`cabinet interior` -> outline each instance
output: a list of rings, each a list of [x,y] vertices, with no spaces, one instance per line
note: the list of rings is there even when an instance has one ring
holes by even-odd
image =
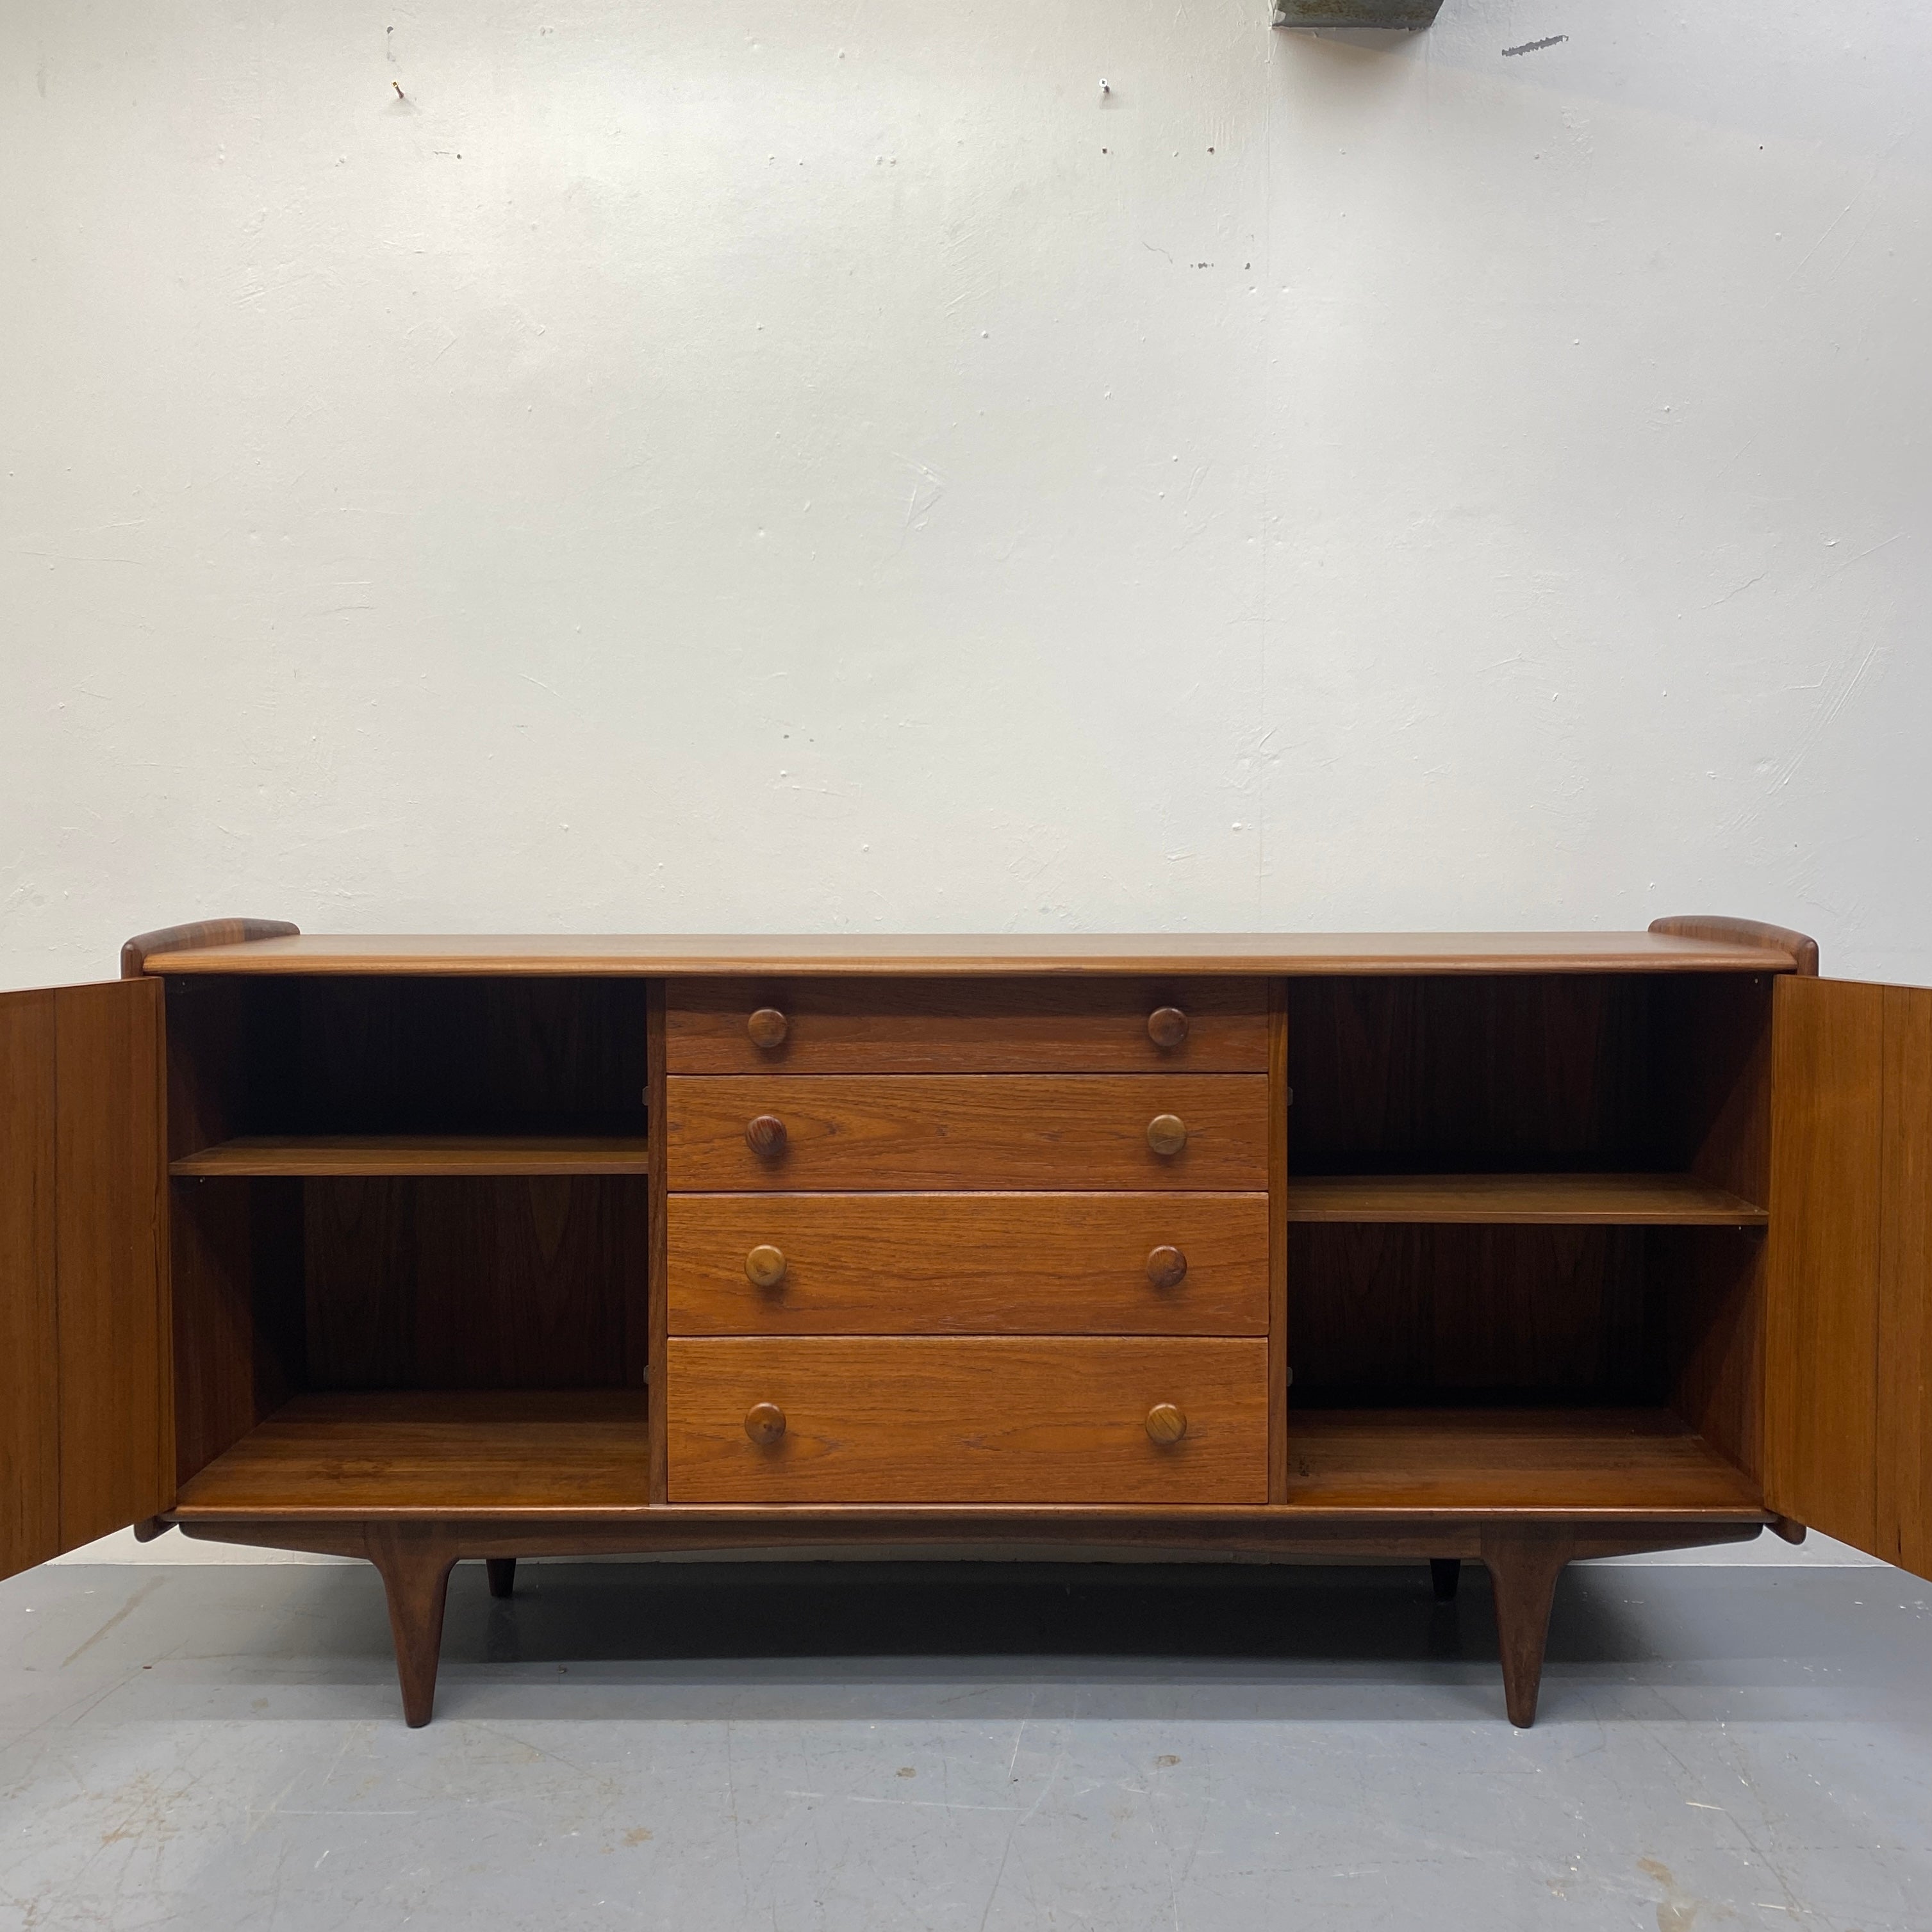
[[[1525,974],[1298,978],[1287,982],[1292,1178],[1344,1174],[1670,1173],[1695,1174],[1761,1202],[1768,1166],[1771,980],[1763,975],[1690,974]]]
[[[476,1436],[583,1418],[639,1437],[647,1372],[648,1140],[645,985],[636,978],[346,976],[169,982],[168,1012],[178,1474],[184,1482],[261,1425],[306,1401],[308,1412],[434,1424],[449,1456],[477,1464]],[[590,1400],[590,1391],[635,1391],[632,1405]],[[544,1436],[542,1452],[561,1471],[572,1458]],[[537,1409],[519,1398],[540,1393],[560,1398]]]
[[[238,1138],[350,1136],[641,1136],[646,1130],[644,982],[621,976],[294,976],[284,977],[176,978],[167,984],[171,1155],[178,1159]]]
[[[1295,1411],[1637,1410],[1672,1417],[1748,1476],[1758,1470],[1756,1391],[1769,1161],[1772,982],[1762,975],[1688,974],[1308,978],[1289,981],[1288,1351]]]
[[[251,1443],[247,1480],[226,1492],[236,1511],[330,1503],[348,1466],[382,1468],[400,1506],[644,1506],[650,1195],[645,981],[639,978],[352,975],[171,979],[167,987],[178,1463],[183,1484]],[[1640,1508],[1655,1494],[1736,1515],[1759,1468],[1757,1401],[1769,1144],[1771,980],[1747,974],[1300,976],[1286,982],[1288,1052],[1288,1306],[1290,1466],[1322,1493],[1393,1507],[1510,1443],[1519,1498],[1526,1471],[1587,1456],[1603,1462],[1607,1504]],[[1705,1487],[1630,1487],[1647,1455],[1676,1483],[1690,1456]],[[1612,1414],[1634,1417],[1628,1439],[1604,1436]]]

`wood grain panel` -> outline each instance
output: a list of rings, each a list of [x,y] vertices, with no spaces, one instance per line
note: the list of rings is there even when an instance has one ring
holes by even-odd
[[[1291,1181],[1287,1211],[1291,1222],[1484,1223],[1760,1226],[1768,1221],[1768,1210],[1688,1174],[1526,1174],[1316,1175]]]
[[[454,1515],[503,1510],[604,1509],[644,1507],[649,1488],[646,1394],[641,1390],[509,1391],[338,1393],[298,1396],[182,1486],[177,1511],[185,1522],[322,1509],[349,1514],[394,1511]]]
[[[54,995],[49,992],[0,994],[0,1577],[44,1562],[59,1550],[59,1432],[56,1213],[56,1040]]]
[[[646,1181],[642,1179],[578,1178],[524,1180],[335,1180],[308,1181],[304,1219],[308,1364],[312,1388],[580,1388],[642,1383],[646,1356]]]
[[[168,1304],[162,1006],[159,984],[136,978],[115,984],[62,989],[56,994],[58,1300],[59,1327],[62,1545],[68,1549],[166,1508],[175,1492],[171,1343]]]
[[[256,1133],[530,1134],[600,1132],[640,1135],[645,1129],[646,1004],[643,988],[626,980],[483,977],[439,981],[400,976],[372,981],[320,976],[298,982],[295,1020],[298,1113],[274,1118],[277,1094],[256,1091]]]
[[[1556,1514],[1610,1512],[1738,1518],[1762,1509],[1755,1487],[1675,1418],[1660,1410],[1574,1409],[1324,1411],[1296,1414],[1288,1502],[1298,1509],[1402,1512],[1423,1509]]]
[[[1644,1230],[1601,1227],[1318,1224],[1290,1228],[1289,1288],[1295,1428],[1307,1404],[1356,1406],[1530,1400],[1594,1402],[1650,1401],[1661,1370],[1647,1344]]]
[[[307,1383],[306,1328],[303,1294],[303,1187],[298,1180],[232,1182],[177,1181],[171,1190],[170,1214],[177,1481],[185,1481],[280,1408]]]
[[[1267,1346],[1262,1340],[1118,1338],[1065,1340],[863,1339],[673,1340],[670,1342],[665,1390],[671,1502],[812,1502],[1262,1503],[1267,1493]],[[753,1444],[744,1428],[748,1409],[764,1401],[784,1410],[785,1432],[770,1448]],[[1148,1411],[1162,1401],[1178,1405],[1188,1420],[1184,1439],[1161,1448],[1147,1433]]]
[[[1649,982],[1613,975],[1489,976],[1294,980],[1288,987],[1291,1076],[1295,1096],[1295,1163],[1297,1172],[1450,1172],[1649,1168]]]
[[[643,1136],[243,1136],[206,1146],[170,1163],[175,1176],[224,1177],[529,1177],[574,1174],[643,1174],[650,1172],[648,1139]]]
[[[1887,988],[1884,1003],[1884,1158],[1881,1184],[1880,1347],[1875,1508],[1882,1556],[1922,1576],[1932,1576],[1932,991]]]
[[[1776,980],[1766,974],[1660,975],[1648,982],[1650,1130],[1646,1138],[1651,1164],[1659,1168],[1686,1172],[1745,1200],[1762,1203],[1768,1198],[1772,1104],[1772,1014]]]
[[[1175,1074],[1132,1076],[674,1076],[668,1080],[662,1152],[670,1189],[677,1191],[969,1189],[1096,1189],[1264,1191],[1268,1184],[1267,1082],[1264,1076]],[[784,1120],[787,1151],[775,1160],[753,1154],[746,1142],[747,1122],[764,1114]],[[1178,1154],[1156,1156],[1147,1144],[1149,1121],[1165,1113],[1184,1120],[1190,1138]]]
[[[964,980],[701,980],[675,983],[668,998],[668,1069],[674,1074],[1024,1072],[1264,1072],[1267,1062],[1266,989],[1262,982],[1247,980],[1154,980],[1084,976],[1075,979]],[[1171,1048],[1156,1047],[1148,1033],[1150,1014],[1172,1006],[1187,1015],[1186,1037]],[[767,1007],[785,1016],[786,1036],[775,1048],[755,1046],[746,1028],[752,1012]]]
[[[675,1195],[668,1204],[668,1323],[673,1335],[1076,1334],[1264,1335],[1268,1331],[1268,1202],[1264,1194],[910,1193],[906,1194]],[[772,1289],[755,1287],[746,1275],[746,1256],[762,1243],[777,1246],[785,1258],[783,1282]],[[1181,1250],[1187,1270],[1178,1286],[1158,1289],[1148,1280],[1148,1256],[1164,1244]]]
[[[648,1182],[647,1352],[650,1376],[662,1388],[668,1331],[668,1290],[666,1162],[662,1153],[662,1125],[667,1116],[666,984],[661,980],[651,982],[647,988],[647,1092],[650,1121],[659,1145]],[[651,1502],[661,1505],[667,1498],[667,1458],[663,1402],[653,1402],[650,1412],[650,1482]]]
[[[1277,980],[1269,986],[1268,1130],[1269,1203],[1268,1497],[1271,1502],[1281,1502],[1286,1494],[1288,1438],[1290,1426],[1288,1208],[1289,1197],[1291,1090],[1287,991],[1285,983]]]
[[[267,1034],[266,1027],[286,1018],[293,1008],[291,986],[232,979],[175,979],[164,982],[168,1071],[167,1121],[170,1160],[250,1130],[254,1124],[251,1090],[256,1082],[286,1090],[295,1076],[286,1040]]]
[[[1750,1203],[1769,1203],[1774,980],[1768,975],[1663,975],[1651,981],[1652,1158]],[[1670,1365],[1670,1406],[1755,1481],[1762,1478],[1762,1407],[1767,1241],[1715,1234],[1660,1237],[1650,1243],[1653,1312],[1664,1360]]]
[[[446,980],[400,977],[235,980],[175,975],[169,977],[170,1156],[180,1172],[236,1171],[235,1156],[208,1151],[238,1142],[328,1144],[364,1138],[398,1147],[413,1141],[622,1142],[633,1154],[645,1136],[645,988],[634,980],[535,978]]]
[[[1881,1179],[1884,1119],[1884,988],[1832,981],[1788,978],[1777,987],[1774,1030],[1774,1109],[1765,1355],[1765,1486],[1768,1501],[1780,1513],[1874,1554],[1878,1538],[1875,1499]]]
[[[1657,1388],[1672,1411],[1754,1482],[1763,1480],[1762,1406],[1765,1238],[1757,1232],[1698,1228],[1654,1229],[1646,1240],[1649,1318],[1646,1346],[1664,1378]]]
[[[1532,933],[1207,934],[410,935],[310,934],[149,956],[146,970],[166,974],[503,975],[788,976],[794,974],[992,976],[1078,971],[1138,974],[1488,974],[1521,973],[1790,972],[1796,962],[1779,945],[1630,932]]]

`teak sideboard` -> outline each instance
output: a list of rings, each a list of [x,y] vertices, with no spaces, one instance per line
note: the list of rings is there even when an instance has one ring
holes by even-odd
[[[339,938],[265,921],[207,922],[130,941],[118,982],[0,997],[0,1574],[121,1527],[368,1558],[386,1581],[407,1721],[428,1720],[450,1568],[480,1557],[502,1595],[522,1554],[761,1550],[1426,1560],[1444,1595],[1469,1558],[1491,1573],[1509,1717],[1532,1720],[1552,1589],[1570,1558],[1822,1531],[1923,1575],[1932,1573],[1932,992],[1826,981],[1802,935],[1738,920],[1696,917],[1635,934],[1013,938]]]

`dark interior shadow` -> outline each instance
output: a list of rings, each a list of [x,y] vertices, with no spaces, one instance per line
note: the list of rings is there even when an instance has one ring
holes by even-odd
[[[1488,1574],[1480,1562],[1466,1563],[1456,1600],[1436,1602],[1426,1565],[1334,1567],[900,1562],[523,1566],[512,1600],[489,1599],[478,1565],[460,1565],[453,1580],[444,1655],[503,1663],[634,1662],[837,1658],[1110,1659],[1171,1665],[1239,1661],[1318,1666],[1497,1664],[1498,1644]],[[1559,1591],[1549,1636],[1552,1660],[1624,1665],[1664,1661],[1668,1651],[1653,1622],[1628,1603],[1615,1576],[1574,1569]]]
[[[1236,1720],[1499,1721],[1502,1714],[1492,1599],[1484,1567],[1466,1562],[1456,1602],[1435,1602],[1424,1564],[1367,1566],[764,1561],[522,1564],[511,1599],[490,1598],[481,1562],[459,1564],[451,1580],[438,1712],[644,1719],[1022,1713]],[[1901,1722],[1932,1724],[1932,1624],[1924,1584],[1894,1570],[1633,1568],[1575,1565],[1558,1588],[1540,1717],[1691,1720],[1844,1715],[1856,1706]],[[394,1696],[380,1581],[361,1564],[254,1574],[248,1621],[230,1623],[232,1576],[194,1572],[216,1646],[248,1683],[356,1684],[386,1712]]]
[[[1372,1663],[1494,1660],[1497,1646],[1486,1574],[1478,1564],[1466,1565],[1459,1600],[1445,1606],[1432,1600],[1427,1567],[1320,1568],[1216,1565],[847,1562],[610,1565],[528,1564],[519,1568],[515,1596],[500,1602],[484,1594],[481,1565],[460,1565],[453,1580],[443,1654],[496,1662],[646,1661],[796,1658],[1005,1658]]]
[[[548,1666],[614,1685],[678,1687],[681,1711],[714,1709],[720,1687],[761,1688],[773,1712],[850,1708],[854,1696],[902,1706],[964,1685],[1083,1712],[1344,1720],[1371,1714],[1454,1720],[1502,1716],[1493,1598],[1484,1567],[1466,1562],[1455,1601],[1436,1603],[1424,1564],[1360,1567],[858,1562],[526,1565],[511,1600],[489,1598],[479,1565],[460,1565],[453,1584],[446,1661],[489,1666]],[[1932,1712],[1932,1620],[1924,1614],[1924,1586],[1893,1572],[1580,1566],[1569,1569],[1556,1592],[1540,1717],[1618,1709],[1664,1719],[1798,1716],[1822,1683],[1840,1712],[1870,1702],[1903,1718],[1900,1685],[1922,1687],[1904,1700],[1920,1718]]]

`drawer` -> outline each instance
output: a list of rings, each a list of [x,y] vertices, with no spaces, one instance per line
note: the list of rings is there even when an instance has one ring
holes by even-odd
[[[666,1067],[671,1074],[743,1074],[780,1070],[803,1073],[1092,1072],[1174,1070],[1265,1072],[1268,1063],[1267,987],[1262,980],[1155,980],[1084,976],[1072,980],[706,980],[672,982],[665,1017]]]
[[[663,1138],[668,1186],[676,1191],[971,1189],[1146,1189],[1264,1190],[1268,1186],[1267,1080],[1265,1075],[766,1076],[674,1076],[668,1080]],[[1185,1142],[1173,1152],[1156,1151],[1149,1133],[1156,1120],[1180,1122]]]
[[[1268,1216],[1265,1194],[1031,1193],[674,1195],[667,1214],[668,1324],[672,1334],[1036,1334],[1265,1335],[1268,1327]]]
[[[669,1342],[665,1381],[669,1496],[673,1503],[1260,1504],[1267,1499],[1267,1343],[1262,1340],[872,1338],[676,1339]],[[1156,1440],[1163,1420],[1170,1434],[1175,1415],[1185,1421],[1178,1441]],[[1162,1405],[1174,1415],[1149,1420]]]

